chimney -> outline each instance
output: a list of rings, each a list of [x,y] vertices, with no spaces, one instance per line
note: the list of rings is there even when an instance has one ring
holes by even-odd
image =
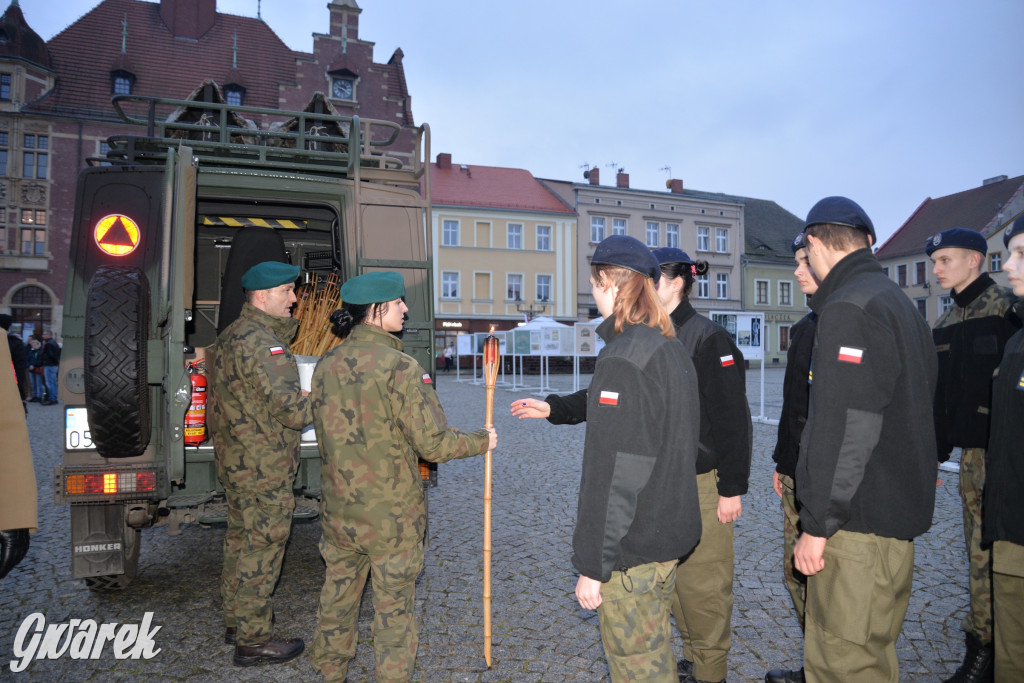
[[[616,186],[619,188],[629,188],[629,175],[621,170],[616,174]]]
[[[331,36],[343,38],[343,44],[349,40],[358,40],[358,28],[359,16],[362,11],[354,0],[332,0],[328,6],[330,13],[330,25],[329,32]]]
[[[438,169],[451,169],[451,160],[452,158],[450,153],[440,153],[436,156]]]
[[[670,179],[667,183],[669,189],[671,193],[683,193],[683,183],[682,179]]]
[[[160,15],[163,22],[174,37],[198,40],[215,24],[217,14],[216,7],[216,0],[160,0]]]
[[[595,167],[588,170],[588,180],[591,185],[600,185],[599,170],[597,167]]]
[[[1001,175],[997,176],[983,180],[983,186],[994,184],[1004,181],[1008,179],[1008,175]]]

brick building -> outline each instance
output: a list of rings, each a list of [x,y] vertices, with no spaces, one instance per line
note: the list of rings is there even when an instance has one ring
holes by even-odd
[[[216,98],[248,108],[304,110],[318,91],[326,94],[329,107],[341,114],[392,121],[401,125],[398,150],[412,152],[415,127],[399,48],[386,63],[373,62],[374,44],[359,37],[359,8],[355,0],[330,0],[328,32],[313,34],[313,52],[293,51],[261,19],[218,13],[215,0],[104,0],[46,43],[30,28],[18,0],[13,0],[0,19],[0,207],[0,311],[9,311],[25,332],[60,328],[65,284],[65,267],[72,224],[77,172],[106,151],[106,139],[115,133],[144,134],[144,130],[124,123],[111,102],[112,95],[151,96],[181,99]],[[246,112],[242,115],[261,129],[284,119],[271,112]],[[144,108],[125,103],[128,113],[143,114]],[[45,11],[61,11],[59,4],[46,5]],[[33,1],[30,9],[37,10],[45,5]]]

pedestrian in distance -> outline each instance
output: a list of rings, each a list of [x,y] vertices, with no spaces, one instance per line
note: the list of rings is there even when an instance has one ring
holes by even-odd
[[[61,353],[61,349],[54,338],[51,331],[45,329],[42,334],[43,344],[40,359],[43,370],[43,374],[47,397],[39,405],[55,405],[58,401],[58,373]]]
[[[29,349],[19,335],[10,332],[13,320],[9,314],[0,314],[0,327],[6,335],[20,397],[23,402],[29,399],[31,395],[29,379],[28,363]]]
[[[450,342],[445,346],[443,352],[444,362],[444,370],[446,373],[450,370],[455,351],[454,350],[454,344]]]
[[[299,274],[299,267],[268,260],[251,267],[240,279],[246,297],[240,315],[218,335],[213,351],[209,421],[219,479],[224,487],[228,510],[221,589],[225,619],[225,642],[234,645],[233,664],[240,666],[289,661],[303,652],[305,643],[299,638],[286,638],[274,633],[272,596],[281,569],[295,505],[293,487],[298,466],[301,429],[312,422],[309,394],[300,389],[298,370],[289,346],[298,329],[298,320],[291,318],[291,307],[296,301],[293,285]]]
[[[417,459],[439,462],[481,454],[497,446],[497,434],[492,428],[465,433],[448,426],[430,376],[413,357],[404,353],[400,338],[406,311],[404,282],[400,273],[374,271],[347,280],[339,290],[344,305],[330,317],[334,332],[345,341],[320,359],[312,377],[314,423],[322,457],[321,536],[320,551],[327,566],[311,652],[312,664],[329,681],[344,681],[356,648],[358,613],[367,575],[371,575],[374,605],[373,640],[377,681],[409,681],[413,674],[418,640],[414,610],[415,582],[424,565],[423,547],[427,518]]]
[[[958,490],[961,496],[964,535],[969,567],[969,608],[961,626],[965,634],[966,650],[962,665],[943,683],[980,683],[992,680],[993,655],[991,559],[990,551],[982,546],[982,513],[985,476],[985,449],[988,442],[992,376],[1001,359],[1006,342],[1022,325],[1013,311],[1013,292],[996,284],[982,269],[987,251],[987,240],[975,230],[951,227],[928,238],[924,249],[933,263],[933,272],[939,285],[949,291],[953,304],[936,322],[932,332],[938,357],[938,383],[934,406],[934,421],[939,463],[947,461],[954,446],[961,448]]]
[[[0,434],[5,442],[0,450],[0,528],[0,579],[4,578],[25,556],[29,549],[30,535],[38,530],[37,510],[38,506],[36,482],[27,426],[24,411],[16,409],[21,403],[21,397],[16,384],[9,346],[0,342]]]
[[[27,402],[41,403],[45,398],[45,385],[43,377],[43,369],[41,365],[41,352],[42,346],[38,339],[34,335],[30,335],[28,342],[28,363],[27,368],[31,386],[31,397]]]
[[[801,533],[793,550],[796,569],[807,576],[804,663],[807,679],[817,682],[896,683],[900,674],[895,646],[909,602],[914,564],[914,538],[926,532],[932,522],[936,488],[935,435],[931,417],[938,364],[929,328],[908,298],[885,274],[871,250],[876,235],[870,219],[860,206],[846,197],[826,197],[811,208],[804,227],[809,263],[822,282],[809,305],[818,315],[808,420],[802,435],[796,474]]]
[[[792,599],[801,629],[805,626],[806,579],[794,566],[793,550],[799,534],[799,510],[796,499],[795,474],[801,436],[807,419],[809,401],[811,356],[818,315],[811,311],[791,327],[786,369],[783,384],[783,404],[779,421],[777,441],[773,454],[776,465],[772,478],[773,489],[780,498],[783,515],[784,532],[783,573],[787,589]],[[794,273],[801,291],[810,298],[817,291],[819,282],[810,266],[803,233],[798,233],[791,244],[797,266]],[[794,670],[770,670],[765,677],[765,683],[804,683],[804,669]]]
[[[662,309],[655,286],[662,272],[651,250],[634,238],[618,234],[601,241],[592,257],[591,287],[599,312],[605,317],[597,332],[607,343],[598,356],[589,390],[565,397],[548,396],[546,402],[522,398],[511,405],[514,417],[548,417],[554,424],[587,422],[572,563],[580,573],[575,592],[581,608],[598,610],[602,641],[612,680],[678,681],[679,676],[671,645],[671,613],[678,559],[689,555],[701,537],[696,471],[701,409],[696,370],[687,349],[678,342],[671,317]]]
[[[991,548],[993,599],[994,677],[995,683],[1016,683],[1024,680],[1024,329],[1008,339],[1001,362],[996,371],[992,391],[992,414],[987,453],[985,488],[983,507],[983,545]],[[1004,232],[1003,241],[1009,253],[1004,267],[1014,294],[1024,298],[1024,216],[1020,216]],[[1014,305],[1019,316],[1024,317],[1024,304],[1019,299]]]

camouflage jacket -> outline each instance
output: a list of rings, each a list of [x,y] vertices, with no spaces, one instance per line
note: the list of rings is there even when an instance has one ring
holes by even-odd
[[[402,341],[378,328],[359,324],[345,341],[318,362],[312,381],[313,413],[322,460],[322,495],[320,507],[324,539],[336,545],[355,545],[372,554],[391,552],[413,547],[422,540],[427,516],[416,456],[436,463],[486,452],[488,438],[485,429],[466,434],[447,426],[445,415],[427,374],[414,358],[402,352]]]
[[[208,421],[215,448],[218,475],[223,485],[234,489],[257,491],[273,489],[293,479],[297,471],[301,429],[312,422],[310,397],[302,397],[296,364],[288,346],[298,327],[298,320],[270,315],[246,303],[239,317],[220,333],[215,344]]]

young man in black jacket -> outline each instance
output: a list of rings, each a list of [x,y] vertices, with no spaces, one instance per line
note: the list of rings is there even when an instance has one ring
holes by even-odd
[[[819,317],[814,347],[809,416],[802,438],[796,478],[802,532],[793,551],[797,570],[808,576],[804,664],[809,679],[816,681],[864,681],[897,683],[900,676],[895,646],[909,602],[914,562],[913,539],[929,530],[934,507],[936,474],[935,439],[931,411],[938,367],[929,328],[904,293],[886,276],[870,249],[876,237],[870,220],[860,206],[845,197],[827,197],[816,204],[809,213],[805,228],[810,264],[822,282],[810,305]]]
[[[934,325],[933,336],[938,356],[939,371],[934,413],[938,461],[947,460],[953,447],[961,447],[959,488],[962,504],[964,535],[969,563],[969,610],[962,623],[966,638],[966,652],[962,666],[944,683],[979,683],[992,680],[993,654],[991,552],[981,544],[982,501],[985,478],[985,451],[988,440],[993,370],[999,365],[1006,342],[1021,326],[1011,307],[1015,299],[1012,291],[995,283],[982,269],[987,249],[986,239],[974,229],[951,228],[928,238],[925,249],[932,262],[937,283],[949,291],[954,303]]]

